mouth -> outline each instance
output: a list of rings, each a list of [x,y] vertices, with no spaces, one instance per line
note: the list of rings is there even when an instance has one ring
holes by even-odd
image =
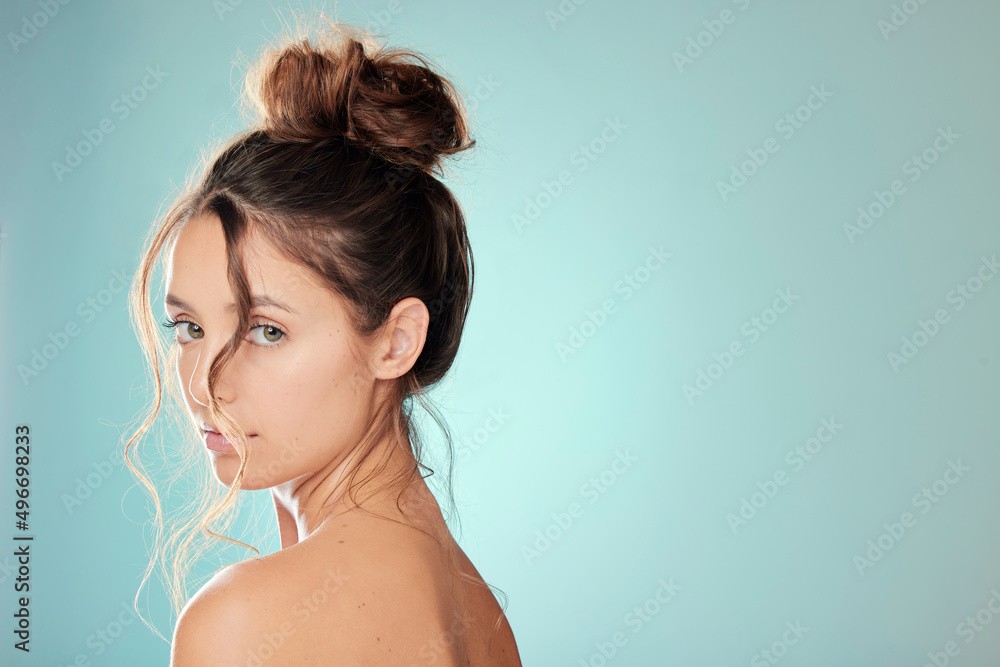
[[[234,445],[217,430],[212,426],[208,424],[202,424],[202,433],[207,449],[218,452],[231,452],[236,451]],[[257,438],[257,434],[248,434],[249,439]]]

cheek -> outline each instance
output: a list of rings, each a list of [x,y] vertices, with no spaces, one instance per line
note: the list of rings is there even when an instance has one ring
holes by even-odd
[[[255,402],[262,411],[266,411],[285,432],[284,436],[302,436],[309,440],[316,438],[326,439],[331,435],[353,430],[355,422],[363,418],[367,406],[363,375],[351,357],[341,353],[308,354],[294,360],[288,360],[272,372],[270,380],[262,378],[259,387],[265,391],[255,391],[258,398]]]

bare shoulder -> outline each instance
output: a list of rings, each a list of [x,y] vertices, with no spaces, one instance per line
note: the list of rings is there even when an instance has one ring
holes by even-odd
[[[364,516],[339,517],[326,533],[269,555],[237,563],[221,570],[190,600],[177,622],[172,649],[171,667],[200,667],[204,665],[296,664],[311,661],[322,664],[439,665],[520,664],[478,660],[481,629],[498,617],[484,598],[470,598],[460,580],[453,579],[437,540],[411,527]]]
[[[246,664],[249,656],[243,657],[253,645],[263,622],[258,604],[257,573],[246,561],[228,566],[216,573],[186,604],[176,623],[171,648],[171,667],[198,667],[223,664],[227,665]]]

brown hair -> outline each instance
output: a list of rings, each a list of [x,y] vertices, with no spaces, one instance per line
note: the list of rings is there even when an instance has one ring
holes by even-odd
[[[444,377],[456,357],[472,294],[474,266],[462,208],[440,179],[442,157],[472,148],[466,116],[453,85],[416,52],[379,46],[368,33],[328,21],[331,30],[311,39],[296,36],[260,56],[247,76],[245,93],[256,116],[250,129],[234,136],[216,150],[151,230],[130,293],[130,313],[154,380],[154,399],[143,422],[125,445],[125,460],[155,501],[156,543],[142,583],[146,582],[157,561],[162,562],[174,611],[179,612],[186,598],[185,577],[192,560],[205,552],[200,533],[260,552],[255,547],[215,532],[230,526],[237,493],[247,465],[247,436],[225,412],[213,394],[221,373],[237,352],[250,325],[251,295],[240,248],[251,232],[259,232],[285,256],[311,270],[323,285],[345,298],[358,337],[378,334],[393,306],[406,296],[420,298],[431,313],[425,345],[411,370],[396,380],[388,400],[369,415],[359,462],[368,458],[374,444],[390,433],[408,446],[415,462],[405,479],[393,480],[403,490],[423,467],[421,442],[412,419],[412,400],[417,399],[443,430],[448,447],[448,498],[455,507],[451,481],[453,458],[451,437],[443,418],[427,403],[424,391]],[[168,539],[162,539],[164,512],[151,477],[129,457],[134,445],[153,425],[162,403],[161,358],[173,366],[177,348],[167,349],[156,328],[148,289],[157,260],[191,217],[212,213],[221,221],[228,255],[228,276],[238,309],[238,329],[211,364],[208,375],[209,411],[219,429],[235,444],[242,461],[234,482],[221,499],[200,457],[187,456],[200,476],[200,503],[190,503]],[[365,480],[357,485],[352,473],[346,493],[353,503]],[[183,404],[174,383],[167,383],[176,409]]]

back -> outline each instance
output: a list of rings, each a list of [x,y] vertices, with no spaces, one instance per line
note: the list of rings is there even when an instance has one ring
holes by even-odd
[[[269,555],[235,564],[219,573],[191,601],[213,596],[227,598],[240,609],[215,613],[240,620],[244,637],[225,657],[237,652],[235,664],[316,665],[483,666],[520,667],[513,633],[497,601],[472,564],[444,526],[431,531],[446,548],[415,528],[381,518],[351,512],[330,519],[328,525],[305,541]],[[479,582],[477,586],[451,572],[451,565]]]

